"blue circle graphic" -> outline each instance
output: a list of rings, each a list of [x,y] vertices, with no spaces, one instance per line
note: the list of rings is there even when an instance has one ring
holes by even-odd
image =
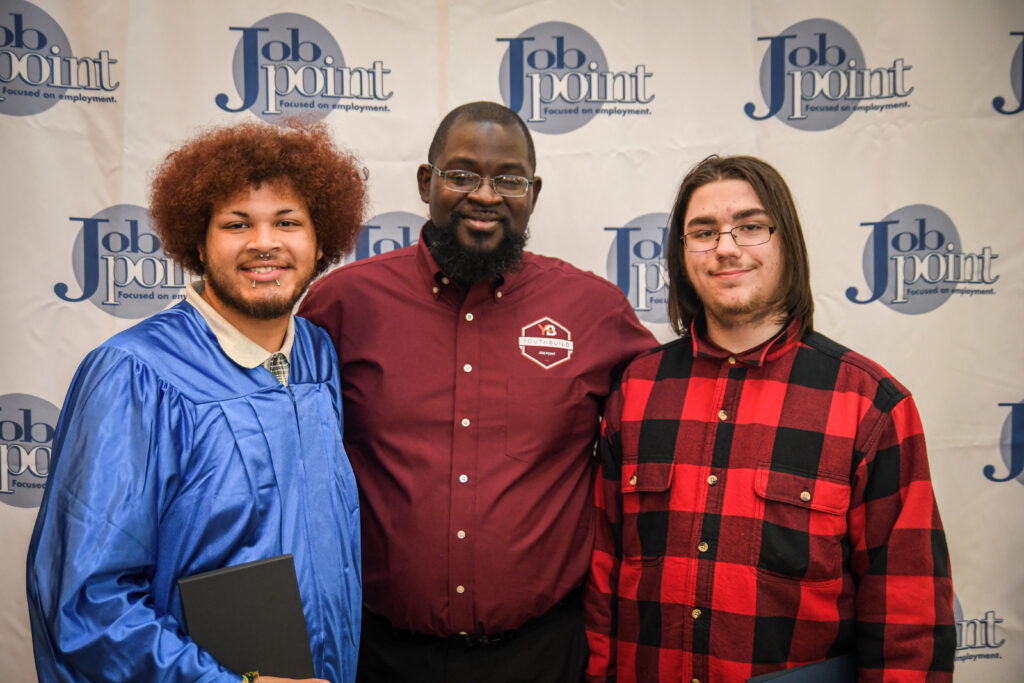
[[[591,35],[577,25],[554,21],[537,24],[525,30],[514,39],[500,39],[510,42],[499,67],[499,89],[504,103],[519,114],[532,131],[550,134],[562,134],[578,129],[593,119],[601,108],[603,99],[610,102],[609,79],[601,75],[608,72],[607,61],[601,47]]]
[[[918,204],[906,206],[891,213],[880,222],[892,222],[886,227],[885,242],[885,272],[880,274],[887,284],[878,300],[892,310],[907,314],[920,314],[930,312],[948,301],[964,270],[979,267],[973,260],[966,261],[962,256],[960,235],[949,216],[939,209],[929,205]],[[875,261],[877,246],[874,231],[866,241],[862,257],[862,265],[866,283],[876,283]]]
[[[246,73],[258,83],[258,93],[248,110],[266,122],[280,124],[289,118],[298,118],[311,123],[325,118],[342,95],[353,87],[353,76],[344,70],[345,62],[340,46],[323,25],[306,16],[293,13],[280,13],[263,18],[254,24],[257,54],[246,54],[246,41],[244,37],[237,43],[232,62],[234,85],[243,100],[253,83],[246,84]],[[365,82],[360,87],[370,87]]]
[[[782,105],[775,117],[787,125],[800,130],[819,131],[831,129],[843,123],[851,116],[859,98],[850,98],[851,88],[858,88],[858,80],[850,75],[851,70],[864,69],[866,65],[862,49],[854,36],[842,25],[827,19],[816,18],[798,22],[779,34],[784,37],[784,83],[777,83],[782,74],[772,74],[772,48],[765,51],[760,70],[760,86],[765,102],[772,102],[772,88],[784,87],[785,96]]]
[[[91,303],[104,312],[119,318],[137,319],[153,314],[184,298],[184,287],[188,281],[187,273],[164,253],[158,236],[149,229],[149,211],[137,205],[121,204],[105,209],[83,223],[73,246],[73,268],[76,280]]]
[[[48,110],[58,102],[58,97],[67,91],[67,86],[79,78],[77,67],[68,39],[61,27],[51,16],[34,4],[20,0],[5,0],[3,13],[0,17],[0,113],[15,116],[29,116]]]
[[[1012,410],[1004,422],[1001,431],[999,445],[1001,457],[1006,466],[1008,472],[1012,472],[1015,464],[1019,467],[1024,456],[1024,433],[1014,433],[1013,424],[1013,415]],[[1024,485],[1024,470],[1014,478],[1019,484]],[[1013,461],[1016,450],[1017,462]],[[1024,405],[1023,398],[1018,405]]]
[[[1015,52],[1011,64],[1011,82],[1013,90],[1018,102],[1024,102],[1024,41],[1022,41]]]
[[[39,506],[48,477],[52,452],[52,440],[59,412],[56,406],[39,397],[26,394],[7,394],[0,397],[0,502],[19,508],[34,508]]]
[[[665,244],[669,214],[658,212],[638,216],[620,227],[605,227],[606,231],[616,233],[606,259],[606,278],[622,289],[640,320],[649,323],[668,323],[668,281],[665,266]]]
[[[358,238],[355,250],[345,258],[345,264],[385,253],[414,244],[418,241],[419,231],[425,219],[413,213],[400,211],[394,211],[376,215],[365,222]]]

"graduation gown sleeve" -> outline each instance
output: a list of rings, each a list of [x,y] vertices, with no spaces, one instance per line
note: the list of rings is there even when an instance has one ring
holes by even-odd
[[[220,681],[237,683],[239,676],[225,669],[184,635],[178,619],[155,606],[151,583],[157,568],[158,529],[168,501],[175,493],[179,456],[188,450],[195,424],[190,404],[135,357],[119,349],[101,347],[83,362],[73,381],[55,435],[50,479],[30,545],[27,576],[28,599],[40,681]]]

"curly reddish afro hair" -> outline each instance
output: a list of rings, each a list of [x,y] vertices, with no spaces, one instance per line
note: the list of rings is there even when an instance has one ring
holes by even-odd
[[[355,156],[338,148],[331,139],[325,124],[306,124],[291,121],[282,127],[259,123],[248,123],[211,129],[199,134],[168,155],[155,170],[150,199],[150,217],[166,253],[188,270],[201,275],[205,269],[199,257],[199,247],[204,243],[214,205],[244,191],[257,188],[266,183],[286,182],[306,202],[313,223],[319,247],[324,252],[314,272],[320,274],[352,248],[363,223],[366,207],[365,170]]]

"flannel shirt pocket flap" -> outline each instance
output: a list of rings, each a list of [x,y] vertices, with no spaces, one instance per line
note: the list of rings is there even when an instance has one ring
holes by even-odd
[[[674,463],[670,462],[649,462],[623,463],[621,482],[621,493],[665,492],[670,488]]]
[[[850,488],[848,482],[840,476],[821,473],[816,476],[787,471],[774,470],[767,464],[759,465],[754,481],[755,490],[762,498],[835,515],[845,514],[849,507],[850,499]]]

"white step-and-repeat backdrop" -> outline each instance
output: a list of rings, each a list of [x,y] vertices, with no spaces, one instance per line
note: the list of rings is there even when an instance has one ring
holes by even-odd
[[[302,115],[326,120],[338,140],[361,155],[370,173],[372,213],[354,259],[415,241],[424,214],[413,177],[441,115],[457,104],[482,98],[502,102],[518,111],[533,131],[545,188],[532,222],[532,250],[559,256],[618,283],[659,339],[668,340],[662,256],[666,217],[678,183],[688,167],[712,152],[755,154],[777,165],[798,198],[811,257],[818,330],[882,363],[914,392],[926,426],[935,488],[951,546],[958,624],[957,681],[1019,681],[1024,670],[1024,513],[1024,66],[1024,4],[1020,0],[720,1],[619,2],[586,0],[479,2],[472,0],[298,0],[294,1],[0,0],[0,549],[0,669],[4,681],[34,681],[24,588],[24,556],[47,474],[53,428],[70,379],[83,355],[107,337],[181,298],[186,275],[165,257],[146,215],[149,172],[166,152],[205,125]]]

